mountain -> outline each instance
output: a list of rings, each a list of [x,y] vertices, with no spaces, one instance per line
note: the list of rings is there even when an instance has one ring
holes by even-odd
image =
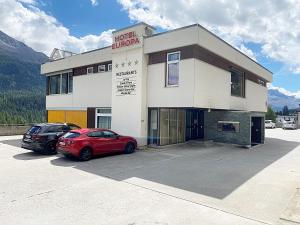
[[[48,57],[42,53],[36,52],[31,48],[27,46],[23,43],[12,38],[0,31],[0,92],[12,90],[29,90],[44,89],[45,85],[45,78],[40,75],[40,64],[46,62]]]
[[[278,90],[274,89],[269,89],[268,92],[268,101],[270,106],[276,111],[281,111],[285,105],[287,105],[289,109],[299,109],[300,99],[297,98],[293,96],[289,96],[282,93]]]
[[[23,43],[15,39],[0,31],[0,124],[8,124],[40,122],[45,120],[45,77],[40,74],[40,65],[48,60],[48,58],[45,54],[37,52]]]
[[[44,54],[39,52],[34,51],[34,50],[23,43],[14,39],[1,31],[0,32],[0,54],[1,56],[12,57],[13,59],[17,59],[20,61],[35,64],[41,64],[47,61],[48,57]]]

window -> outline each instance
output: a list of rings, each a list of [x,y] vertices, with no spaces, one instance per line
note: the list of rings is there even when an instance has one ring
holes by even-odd
[[[46,79],[48,79],[48,86],[49,94],[63,94],[72,93],[73,89],[73,76],[71,72],[70,73],[66,73],[55,75],[50,76]]]
[[[92,74],[93,72],[93,67],[88,67],[87,70],[87,74]]]
[[[68,80],[69,78],[68,83],[68,93],[72,93],[73,91],[73,77],[72,73],[69,73],[69,75]]]
[[[88,137],[92,137],[99,138],[103,137],[103,132],[101,131],[92,131],[94,132],[89,132],[91,133],[87,134]]]
[[[103,131],[103,136],[106,138],[114,138],[118,135],[110,131]]]
[[[99,65],[98,67],[98,71],[99,73],[107,71],[106,70],[106,69],[105,65]]]
[[[258,79],[258,84],[265,87],[266,86],[266,82],[260,79]]]
[[[96,128],[111,129],[111,108],[98,108],[96,111],[96,124],[95,126]]]
[[[68,79],[69,74],[68,73],[64,73],[63,75],[62,73],[61,84],[61,93],[64,94],[68,93],[68,89],[69,85],[68,86],[69,81],[69,77]]]
[[[108,71],[112,71],[112,64],[108,64]]]
[[[76,138],[80,136],[81,134],[77,132],[69,132],[67,133],[62,137],[67,138]]]
[[[64,130],[64,126],[62,125],[58,125],[60,126],[52,126],[48,128],[47,132],[50,133],[62,132]]]
[[[50,76],[49,81],[49,93],[52,94],[60,94],[60,75],[56,75],[54,76]]]
[[[231,95],[239,97],[245,97],[245,80],[244,76],[241,72],[235,71],[231,71]]]
[[[173,53],[168,53],[167,56],[167,71],[166,82],[166,86],[177,86],[179,83],[179,68],[180,56],[180,52],[175,52]]]
[[[218,121],[217,128],[219,132],[233,132],[235,133],[240,132],[240,124],[239,122],[225,121]]]

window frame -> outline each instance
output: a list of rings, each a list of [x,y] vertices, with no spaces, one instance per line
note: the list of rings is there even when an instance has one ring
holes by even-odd
[[[98,123],[98,117],[110,117],[112,122],[112,110],[111,112],[112,108],[110,107],[101,107],[103,108],[99,107],[101,108],[96,108],[95,111],[95,128],[99,128],[97,127]],[[110,111],[110,113],[98,113],[98,109],[109,109]],[[101,128],[104,129],[111,129],[111,127],[107,128]]]
[[[165,87],[178,87],[179,85],[179,81],[180,73],[179,75],[180,70],[179,65],[180,67],[181,53],[180,51],[175,51],[177,52],[171,52],[167,53],[166,70],[165,83]],[[169,64],[175,64],[178,63],[178,84],[169,84]],[[175,60],[169,61],[169,55],[173,55],[171,54],[179,54],[179,56],[177,60]]]
[[[107,67],[107,71],[112,71],[112,64],[108,64]]]
[[[87,73],[87,75],[95,73],[94,72],[94,68],[92,67],[87,67],[86,71]],[[90,68],[92,70],[93,71],[89,72]]]
[[[73,93],[73,74],[72,72],[63,72],[65,73],[55,74],[47,76],[48,82],[47,81],[48,88],[47,86],[48,92],[47,96],[48,95],[64,95]],[[51,93],[51,81],[52,77],[56,77],[55,76],[59,77],[59,93]],[[66,93],[62,93],[63,79],[63,75],[67,75],[67,80]],[[70,77],[72,77],[72,83],[70,83]],[[69,87],[71,87],[72,85],[72,88]]]
[[[245,73],[241,71],[231,68],[230,73],[231,74],[230,79],[230,91],[231,96],[236,97],[242,98],[246,98],[245,83],[246,83],[245,79],[246,81]],[[241,91],[240,95],[233,94],[232,91],[232,74],[234,73],[240,76],[241,80]]]
[[[48,86],[49,91],[49,95],[60,95],[61,93],[61,88],[62,90],[61,86],[62,86],[61,82],[62,78],[62,74],[55,74],[50,76],[49,77],[49,83],[48,81],[49,88]],[[53,77],[59,77],[59,89],[58,93],[51,93],[51,79],[53,79]]]
[[[104,64],[100,64],[102,65],[98,65],[98,73],[101,73],[106,72],[106,65]],[[102,67],[102,71],[101,69]],[[103,69],[104,67],[104,71]]]

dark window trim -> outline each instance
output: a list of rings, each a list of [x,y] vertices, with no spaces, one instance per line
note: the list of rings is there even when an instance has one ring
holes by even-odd
[[[92,67],[93,67],[93,73],[99,73],[98,71],[98,67],[101,65],[105,65],[105,72],[112,72],[108,70],[108,65],[113,63],[111,62],[113,61],[106,61],[104,62],[100,62],[95,64],[91,64],[79,67],[77,67],[73,68],[73,76],[87,75],[87,68]],[[90,73],[89,75],[91,75]]]

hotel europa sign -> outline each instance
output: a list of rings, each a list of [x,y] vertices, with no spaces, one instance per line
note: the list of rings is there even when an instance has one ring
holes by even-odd
[[[118,96],[131,95],[135,95],[136,93],[137,70],[129,70],[128,71],[122,72],[117,72],[116,75],[116,95]]]
[[[112,45],[112,49],[118,49],[124,47],[126,47],[139,44],[140,42],[140,40],[136,33],[137,32],[132,31],[130,32],[129,32],[115,36],[114,39],[114,43]]]

